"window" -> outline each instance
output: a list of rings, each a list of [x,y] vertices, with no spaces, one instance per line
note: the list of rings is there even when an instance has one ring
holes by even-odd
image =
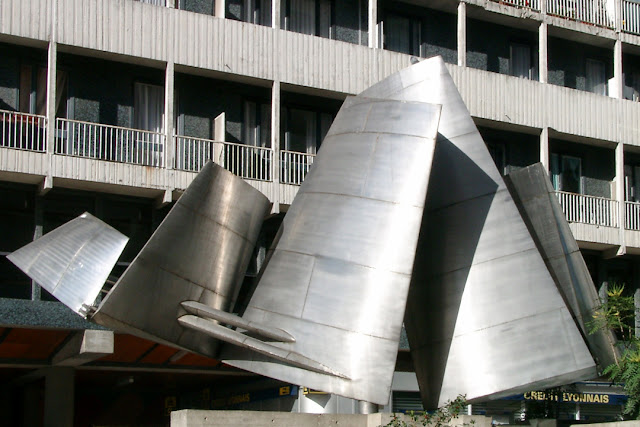
[[[332,0],[285,0],[283,3],[286,9],[283,15],[283,22],[282,27],[287,30],[295,32],[329,38],[333,38],[333,13],[334,7]]]
[[[625,200],[627,201],[640,202],[640,166],[624,165],[625,185]]]
[[[418,56],[422,56],[421,47],[421,20],[392,13],[386,13],[383,23],[383,37],[382,44],[385,49],[397,52]]]
[[[243,21],[254,24],[270,26],[271,24],[271,0],[244,0],[242,5],[243,9]]]
[[[491,157],[492,157],[497,168],[501,175],[505,175],[506,171],[506,164],[505,145],[498,143],[487,143],[487,147],[490,153]]]
[[[37,67],[26,64],[21,66],[20,73],[19,107],[20,112],[42,115],[46,115],[47,77],[47,69],[43,67]],[[67,118],[67,89],[68,73],[64,70],[57,70],[56,77],[56,94],[55,98],[56,106],[56,117]]]
[[[531,50],[530,45],[518,43],[511,43],[510,50],[510,72],[512,76],[528,79],[533,79],[533,70],[531,62]]]
[[[551,177],[553,186],[555,190],[579,194],[582,194],[581,163],[581,159],[577,157],[556,154],[552,152],[551,159]]]
[[[161,6],[166,6],[166,0],[137,0],[143,3],[154,4],[152,5]]]
[[[270,147],[271,143],[271,105],[268,103],[263,103],[252,101],[245,101],[244,106],[244,116],[242,134],[242,142],[247,145],[258,147]]]
[[[138,129],[161,133],[164,131],[164,88],[160,86],[140,83],[136,83],[134,91],[134,126]]]
[[[284,150],[310,154],[315,154],[319,148],[322,141],[326,135],[333,120],[332,114],[294,108],[285,108],[283,114],[283,124],[284,138]]]
[[[587,91],[602,95],[607,95],[606,68],[604,62],[587,58],[586,65],[586,89]]]

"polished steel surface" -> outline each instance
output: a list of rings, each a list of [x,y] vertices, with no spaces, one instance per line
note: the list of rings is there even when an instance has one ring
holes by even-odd
[[[246,320],[239,316],[226,312],[212,308],[204,304],[194,301],[185,301],[180,305],[189,313],[204,318],[218,321],[219,323],[240,328],[268,339],[273,340],[287,342],[295,342],[295,338],[283,330],[275,328],[271,328]]]
[[[243,316],[245,320],[288,331],[297,341],[290,343],[275,342],[270,345],[315,361],[342,375],[330,375],[278,362],[272,357],[232,346],[224,346],[221,359],[227,364],[289,382],[373,403],[384,404],[388,401],[406,300],[423,213],[441,106],[426,103],[352,97],[347,99],[336,118],[309,173],[283,221],[280,237]]]
[[[476,127],[441,58],[436,56],[401,71],[362,92],[361,96],[441,104],[442,112],[431,174],[427,204],[408,301],[405,323],[424,405],[428,408],[439,406],[461,394],[474,401],[558,385],[595,376],[595,364],[579,331],[574,322]]]
[[[93,318],[96,322],[124,332],[140,335],[214,357],[218,350],[218,341],[200,333],[184,329],[176,319],[187,311],[180,305],[184,301],[196,301],[218,310],[230,311],[233,307],[264,218],[270,207],[268,199],[240,178],[210,162],[200,172],[104,300]]]
[[[589,333],[588,323],[601,303],[590,274],[567,222],[547,173],[542,164],[538,163],[512,173],[507,176],[506,180],[510,190],[538,246],[549,269],[565,299],[575,321],[582,332],[592,354],[602,369],[617,362],[620,356],[616,346],[616,336],[609,330]]]
[[[127,237],[87,212],[57,228],[31,243],[8,255],[7,258],[56,298],[80,315],[86,316],[128,241]]]
[[[307,370],[342,378],[348,379],[347,377],[315,361],[300,354],[281,347],[276,346],[244,334],[235,330],[227,328],[209,320],[193,315],[185,315],[178,318],[178,322],[184,327],[198,331],[215,338],[245,349],[265,355],[272,359],[279,361]]]

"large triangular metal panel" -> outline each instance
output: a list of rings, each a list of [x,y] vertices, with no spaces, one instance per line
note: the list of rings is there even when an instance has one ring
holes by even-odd
[[[241,285],[264,218],[269,213],[270,203],[266,197],[243,180],[210,161],[202,169],[103,301],[93,318],[96,322],[121,331],[177,346],[212,357],[218,356],[219,341],[201,333],[183,328],[177,319],[187,313],[181,302],[193,301],[223,312],[231,310]]]
[[[542,254],[544,259],[589,347],[592,354],[602,369],[617,362],[620,357],[615,335],[609,330],[601,330],[590,333],[588,324],[595,312],[600,307],[601,303],[592,279],[560,205],[548,175],[543,165],[538,163],[509,174],[505,180]]]
[[[295,338],[295,342],[272,343],[274,347],[317,362],[317,369],[310,370],[235,346],[224,346],[221,359],[227,364],[292,383],[378,404],[388,402],[404,311],[423,212],[440,113],[440,105],[350,96],[341,108],[307,176],[284,219],[280,236],[242,319],[285,330]]]
[[[70,221],[31,243],[10,254],[6,257],[56,298],[80,315],[86,317],[114,266],[128,241],[128,237],[88,213],[84,213],[74,220]]]
[[[441,104],[442,110],[425,214],[412,280],[405,322],[413,359],[425,408],[434,408],[464,393],[470,402],[514,394],[532,389],[548,387],[594,377],[596,373],[595,363],[558,290],[441,57],[434,57],[400,71],[363,92],[361,96]]]

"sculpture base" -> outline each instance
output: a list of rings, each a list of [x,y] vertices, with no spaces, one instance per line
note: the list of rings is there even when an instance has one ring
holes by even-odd
[[[375,427],[388,425],[396,417],[405,421],[410,425],[411,418],[403,414],[380,413],[370,414],[314,414],[264,411],[186,410],[171,412],[171,427],[219,427],[223,426],[282,427],[296,426],[301,427],[334,427],[338,425],[344,427]],[[465,425],[473,425],[473,427],[491,427],[492,417],[462,415],[448,424],[452,427],[461,427]]]

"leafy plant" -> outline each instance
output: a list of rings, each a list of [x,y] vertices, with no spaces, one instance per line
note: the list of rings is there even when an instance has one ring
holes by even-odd
[[[633,295],[626,294],[624,284],[613,284],[607,292],[607,298],[593,315],[593,319],[588,325],[591,334],[601,330],[612,330],[617,336],[622,347],[622,355],[615,363],[605,368],[603,372],[613,382],[623,383],[623,387],[628,397],[623,413],[627,419],[640,419],[640,339],[635,336],[635,321],[636,309]]]
[[[390,422],[382,427],[415,427],[420,425],[424,426],[439,427],[449,427],[452,420],[462,414],[467,405],[466,398],[464,395],[460,395],[455,399],[447,402],[442,407],[430,412],[416,412],[412,411],[406,414],[410,418],[409,422],[395,414]],[[473,424],[476,422],[472,419],[469,424]]]

